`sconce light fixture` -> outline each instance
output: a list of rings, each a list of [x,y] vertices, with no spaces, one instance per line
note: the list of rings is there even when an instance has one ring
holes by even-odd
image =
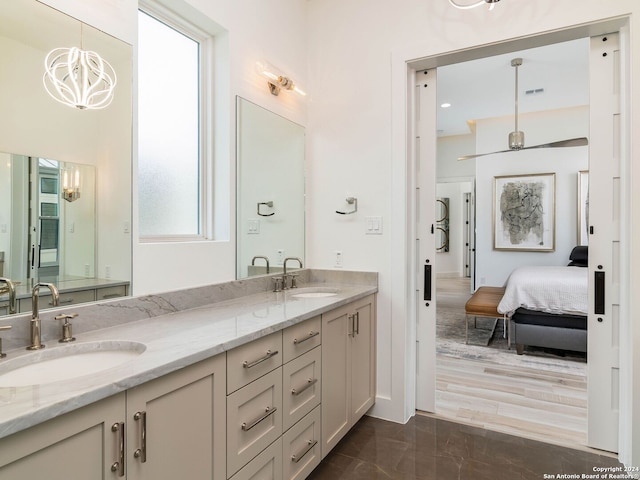
[[[57,48],[50,51],[45,58],[45,72],[43,78],[44,87],[51,97],[62,104],[80,109],[101,109],[107,107],[113,99],[113,91],[117,81],[116,73],[111,65],[96,52],[82,49],[82,26],[81,24],[80,36],[81,48]]]
[[[267,79],[267,82],[271,93],[277,96],[282,89],[293,91],[302,96],[306,96],[306,92],[292,79],[281,72],[266,61],[258,61],[256,64],[256,69],[259,74]]]
[[[73,202],[80,198],[80,172],[78,168],[71,168],[67,169],[64,169],[62,173],[62,196],[65,200],[69,202]]]
[[[497,2],[501,0],[480,0],[475,2],[471,4],[460,4],[453,0],[449,0],[449,3],[453,6],[459,9],[469,9],[477,7],[481,5],[486,4],[489,6],[489,10],[492,10]]]

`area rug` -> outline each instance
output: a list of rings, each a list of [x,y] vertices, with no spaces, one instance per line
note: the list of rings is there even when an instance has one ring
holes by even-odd
[[[465,344],[465,313],[459,309],[445,308],[438,306],[436,322],[436,335],[439,340],[446,340],[455,343]],[[494,334],[498,320],[491,318],[478,317],[474,320],[473,316],[468,318],[468,344],[473,345],[488,346]]]

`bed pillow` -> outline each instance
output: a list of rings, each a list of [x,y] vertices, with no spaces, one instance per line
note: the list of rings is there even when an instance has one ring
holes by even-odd
[[[573,248],[573,249],[570,255],[570,262],[567,266],[571,266],[588,267],[588,246],[577,246]]]

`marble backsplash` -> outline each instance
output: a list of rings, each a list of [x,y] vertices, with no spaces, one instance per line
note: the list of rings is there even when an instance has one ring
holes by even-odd
[[[44,310],[40,312],[43,342],[60,337],[61,324],[53,319],[54,315],[77,313],[78,317],[72,320],[74,335],[89,331],[100,329],[220,302],[260,293],[273,291],[273,278],[279,275],[269,275],[191,288],[135,297],[124,297],[116,299]],[[303,287],[308,284],[344,284],[377,286],[379,275],[375,272],[362,272],[334,270],[304,269],[296,271],[298,287]],[[27,346],[29,342],[30,313],[7,316],[0,318],[0,326],[10,325],[12,329],[0,331],[4,351]]]

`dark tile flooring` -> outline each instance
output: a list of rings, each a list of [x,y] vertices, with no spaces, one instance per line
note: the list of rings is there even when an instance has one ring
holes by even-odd
[[[620,466],[615,458],[579,450],[570,449],[431,417],[416,415],[405,425],[385,421],[365,416],[327,456],[308,478],[315,480],[365,479],[474,480],[538,480],[546,478],[561,478],[557,474],[592,474],[597,466]]]

